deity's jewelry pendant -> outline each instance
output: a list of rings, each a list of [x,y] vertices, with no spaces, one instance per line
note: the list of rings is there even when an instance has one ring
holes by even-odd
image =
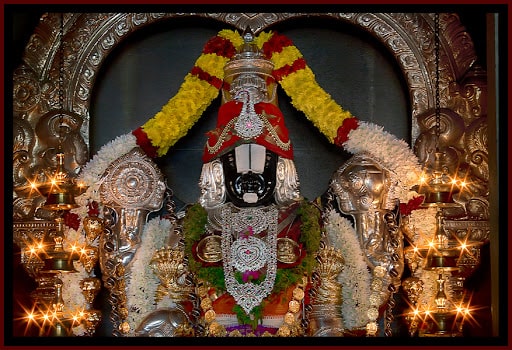
[[[249,92],[243,90],[243,106],[241,111],[234,126],[235,130],[239,136],[246,139],[250,139],[258,136],[262,133],[264,125],[261,119],[262,117],[255,112],[253,98]]]

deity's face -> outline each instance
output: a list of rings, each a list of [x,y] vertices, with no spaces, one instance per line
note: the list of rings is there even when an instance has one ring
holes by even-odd
[[[270,204],[274,197],[274,192],[276,185],[276,166],[278,157],[275,153],[265,149],[265,147],[254,144],[246,144],[237,147],[220,157],[223,166],[227,196],[232,203],[240,207],[250,207]]]
[[[334,181],[337,185],[335,190],[340,209],[345,213],[350,214],[363,212],[367,211],[371,208],[377,209],[382,207],[385,199],[384,194],[386,187],[386,179],[384,170],[374,164],[362,162],[357,162],[347,166],[342,172],[337,174]]]

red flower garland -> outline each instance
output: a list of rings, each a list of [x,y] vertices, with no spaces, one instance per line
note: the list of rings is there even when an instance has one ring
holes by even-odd
[[[142,127],[140,127],[132,131],[132,133],[136,138],[136,142],[139,147],[143,149],[146,154],[151,158],[155,158],[157,157],[157,153],[158,147],[154,146]]]
[[[262,50],[266,58],[270,59],[274,53],[280,53],[284,48],[289,46],[293,46],[293,42],[287,37],[281,34],[274,33],[270,39],[262,45]],[[302,58],[299,58],[290,65],[286,65],[278,69],[273,71],[273,75],[276,81],[279,82],[285,77],[299,70],[304,69],[307,67],[306,61]]]
[[[299,70],[304,69],[305,69],[307,65],[305,59],[301,58],[293,62],[294,63],[290,66],[291,65],[286,65],[278,69],[273,71],[273,75],[276,81],[279,82],[285,77]]]
[[[202,55],[209,54],[214,54],[229,59],[233,58],[237,51],[232,41],[221,36],[217,35],[209,40],[205,45],[202,51]],[[267,59],[272,59],[272,55],[281,53],[285,48],[293,46],[293,42],[287,36],[274,32],[267,41],[262,44],[261,50]],[[274,70],[272,74],[276,82],[283,83],[286,78],[294,73],[309,69],[305,60],[299,53],[298,58],[291,62]],[[155,146],[142,126],[131,132],[136,138],[136,142],[146,153],[150,158],[156,158],[162,151],[159,146]],[[229,84],[225,83],[221,78],[214,76],[207,72],[200,66],[194,65],[189,74],[207,83],[218,90],[223,89],[229,89]],[[338,146],[343,147],[343,143],[347,141],[349,132],[358,127],[358,120],[353,116],[343,120],[342,124],[337,131],[337,135],[332,142]],[[316,125],[324,134],[325,130],[318,125]],[[327,137],[333,137],[332,135]]]
[[[285,47],[293,46],[292,40],[282,34],[273,33],[271,37],[262,45],[262,50],[267,58],[271,59],[275,53],[281,53]],[[308,65],[303,57],[299,57],[294,61],[283,66],[273,71],[273,75],[276,81],[281,83],[286,78],[292,74],[304,70],[309,69]],[[358,120],[354,117],[350,117],[343,120],[337,131],[337,136],[333,139],[334,144],[340,147],[343,147],[343,143],[348,140],[348,135],[351,130],[357,129],[358,125]]]
[[[283,35],[276,33],[274,33],[270,39],[262,45],[262,50],[265,56],[270,59],[271,58],[273,53],[280,53],[283,49],[285,47],[294,45],[293,44],[293,42],[287,37]]]
[[[202,52],[204,54],[210,54],[212,53],[221,56],[230,58],[234,56],[236,52],[236,49],[230,40],[221,37],[217,35],[209,40],[205,45]]]
[[[214,54],[228,58],[232,58],[236,53],[236,48],[230,40],[223,38],[219,36],[215,36],[208,41],[205,45],[203,49],[202,54]],[[208,73],[202,70],[200,67],[194,66],[191,71],[191,74],[196,76],[200,79],[208,82],[212,85],[218,89],[222,88],[223,80],[213,76]]]
[[[358,119],[354,117],[350,118],[348,118],[343,120],[342,125],[338,128],[336,137],[334,140],[335,145],[340,146],[338,147],[343,147],[343,145],[348,139],[348,134],[353,130],[357,129],[359,125],[358,123]]]
[[[201,67],[194,66],[191,71],[191,74],[196,76],[200,79],[209,83],[213,86],[219,89],[222,87],[223,81],[220,79],[216,77],[211,75],[200,68]]]

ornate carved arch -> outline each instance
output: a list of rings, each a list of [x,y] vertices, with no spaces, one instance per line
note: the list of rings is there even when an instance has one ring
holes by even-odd
[[[66,138],[73,146],[75,158],[71,168],[78,168],[86,163],[89,134],[89,109],[96,76],[103,62],[113,48],[133,32],[143,27],[159,21],[180,17],[194,16],[214,19],[241,31],[248,26],[256,33],[268,29],[273,25],[294,18],[317,16],[328,17],[349,23],[368,32],[384,44],[396,58],[408,87],[412,114],[412,139],[416,140],[419,134],[427,130],[432,125],[420,125],[417,119],[431,112],[434,107],[435,88],[433,82],[435,78],[433,14],[417,13],[179,13],[65,13],[64,18],[63,46],[65,59],[63,63],[64,79],[64,99],[63,108],[67,115],[65,121],[68,127]],[[27,195],[24,189],[30,179],[51,162],[52,151],[56,146],[56,141],[49,124],[53,121],[48,115],[58,108],[58,82],[60,64],[58,52],[59,42],[60,14],[49,13],[44,15],[26,47],[22,64],[14,73],[13,117],[16,127],[14,134],[15,145],[13,158],[14,164],[13,175],[15,179],[15,218],[26,219],[33,215],[33,201],[26,199]],[[464,119],[470,120],[477,113],[468,96],[462,96],[459,84],[473,67],[476,57],[472,41],[456,14],[444,14],[440,16],[441,33],[440,68],[441,106],[449,108],[453,106],[457,112],[465,114]],[[478,116],[486,116],[486,112],[480,110]],[[483,130],[473,126],[470,130]]]

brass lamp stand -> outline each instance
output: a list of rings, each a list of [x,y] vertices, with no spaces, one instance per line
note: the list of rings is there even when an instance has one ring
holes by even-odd
[[[434,15],[435,25],[435,48],[436,78],[435,83],[436,89],[435,104],[435,149],[431,149],[429,153],[434,159],[425,159],[425,180],[413,189],[424,197],[423,208],[436,207],[434,232],[423,232],[432,238],[427,243],[411,242],[411,246],[404,249],[405,257],[413,276],[404,280],[402,286],[411,304],[410,308],[405,317],[408,324],[410,336],[441,337],[462,335],[462,329],[464,317],[460,318],[460,313],[468,309],[463,307],[463,300],[451,300],[454,296],[460,299],[455,290],[463,286],[457,286],[450,277],[457,279],[462,258],[466,252],[463,244],[449,235],[444,227],[443,209],[458,206],[453,200],[453,195],[461,191],[464,183],[450,174],[444,152],[440,149],[439,142],[441,131],[441,117],[439,79],[439,49],[440,45],[439,32],[439,13]],[[419,299],[423,296],[430,297],[430,302],[426,305],[424,297],[420,306]],[[435,280],[435,287],[424,290],[427,281],[432,285]]]
[[[53,278],[55,291],[55,296],[54,300],[43,313],[43,325],[40,329],[40,336],[52,336],[57,337],[64,336],[68,336],[72,334],[73,318],[64,315],[64,302],[62,296],[63,281],[57,276],[63,273],[75,273],[74,262],[79,259],[79,255],[75,252],[69,252],[64,249],[65,232],[63,215],[65,211],[78,207],[74,199],[76,192],[74,184],[64,170],[64,153],[59,151],[56,156],[57,158],[57,168],[51,181],[40,188],[40,192],[48,198],[42,208],[44,209],[56,212],[57,216],[55,220],[57,224],[57,230],[53,236],[53,244],[50,250],[45,252],[44,264],[38,272],[44,274],[51,274]]]

